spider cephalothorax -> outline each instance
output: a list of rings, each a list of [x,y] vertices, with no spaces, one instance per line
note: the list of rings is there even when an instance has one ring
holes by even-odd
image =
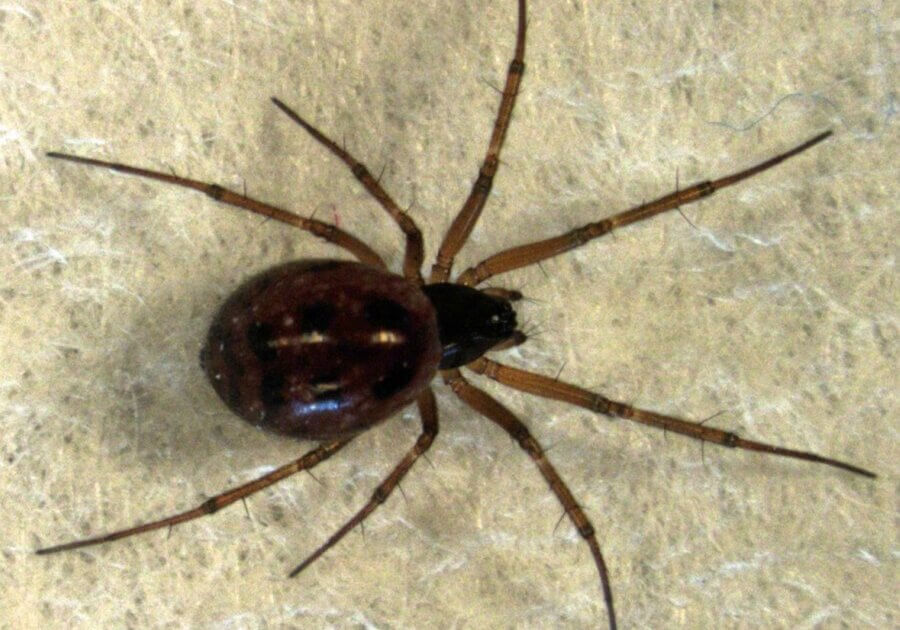
[[[423,287],[424,292],[430,299],[436,310],[439,334],[442,347],[441,370],[463,366],[484,355],[487,351],[512,337],[516,330],[516,315],[509,300],[467,286],[451,283],[435,283]]]

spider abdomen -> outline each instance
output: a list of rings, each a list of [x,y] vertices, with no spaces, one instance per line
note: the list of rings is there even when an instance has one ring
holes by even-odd
[[[301,260],[277,266],[249,279],[226,300],[212,322],[200,362],[218,395],[236,415],[262,428],[304,439],[323,440],[357,433],[374,425],[413,401],[434,376],[442,355],[435,311],[430,301],[417,285],[398,275],[359,263],[333,260]]]

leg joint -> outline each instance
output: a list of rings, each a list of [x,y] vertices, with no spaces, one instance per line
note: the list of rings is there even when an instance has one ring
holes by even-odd
[[[215,200],[220,200],[224,197],[226,192],[227,192],[225,188],[221,186],[216,184],[211,184],[206,190],[207,195]]]
[[[578,531],[582,538],[589,539],[595,537],[595,530],[590,522],[586,522],[578,526]]]
[[[481,171],[473,187],[477,192],[485,196],[490,192],[492,185],[493,174]]]
[[[361,180],[369,176],[369,172],[367,168],[361,163],[357,162],[352,166],[351,170],[353,174],[357,179]]]
[[[708,196],[713,194],[716,190],[712,182],[707,180],[699,183],[697,185],[698,192],[700,197]]]
[[[578,228],[572,231],[571,236],[571,243],[573,247],[580,247],[592,240],[593,236],[591,226],[583,226],[585,227]]]
[[[591,410],[600,413],[607,415],[611,415],[613,414],[617,415],[621,412],[612,401],[599,394],[594,394],[594,395],[590,402]]]
[[[375,490],[372,497],[373,501],[379,504],[383,504],[387,499],[390,494],[390,490],[386,489],[384,485],[379,485]]]

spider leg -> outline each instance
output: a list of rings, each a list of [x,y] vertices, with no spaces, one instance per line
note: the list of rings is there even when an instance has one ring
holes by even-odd
[[[509,65],[504,89],[486,155],[469,195],[444,237],[432,268],[430,279],[431,283],[443,282],[447,280],[455,257],[465,243],[478,220],[492,186],[493,179],[499,165],[499,155],[508,129],[520,82],[525,69],[524,60],[526,28],[526,0],[518,0],[518,26],[514,56]]]
[[[814,453],[785,448],[740,437],[734,433],[697,423],[641,409],[609,399],[597,393],[548,377],[498,363],[483,357],[465,366],[475,372],[515,389],[546,398],[563,401],[604,415],[622,418],[665,430],[682,434],[692,438],[726,447],[755,451],[827,465],[870,478],[876,478],[875,474],[865,469],[835,459],[824,457]]]
[[[289,573],[289,577],[295,577],[341,540],[347,534],[359,525],[381,505],[385,502],[393,490],[406,475],[420,456],[430,448],[438,432],[438,417],[435,399],[432,389],[428,388],[417,400],[418,407],[422,421],[422,431],[414,445],[376,489],[368,502],[329,538]]]
[[[487,287],[481,289],[482,293],[503,299],[512,302],[520,301],[524,297],[521,291],[513,289],[508,289],[497,287]]]
[[[457,369],[441,371],[443,378],[457,396],[473,409],[501,427],[510,435],[533,460],[579,533],[589,546],[599,574],[607,610],[610,630],[615,630],[616,623],[609,577],[606,565],[596,538],[594,527],[575,500],[571,492],[556,470],[547,458],[541,446],[530,433],[526,425],[504,406],[486,393],[470,384]]]
[[[224,507],[253,494],[297,472],[310,469],[339,451],[351,441],[353,437],[327,442],[308,452],[298,459],[263,476],[217,495],[205,501],[200,505],[193,509],[158,520],[108,534],[35,550],[35,554],[44,555],[100,544],[175,525],[215,513]]]
[[[252,212],[293,226],[308,232],[348,251],[360,261],[381,268],[386,268],[384,261],[368,245],[349,233],[331,224],[300,216],[294,213],[239,194],[216,184],[211,184],[175,175],[122,164],[49,151],[46,156],[90,166],[97,166],[120,172],[199,191],[222,203],[246,209]]]
[[[475,286],[495,275],[531,265],[579,247],[620,227],[647,219],[653,216],[705,198],[720,190],[756,175],[808,149],[829,137],[832,132],[826,131],[787,151],[749,168],[712,181],[703,181],[594,223],[587,224],[555,237],[514,247],[495,254],[466,270],[458,277],[457,282],[469,286]]]
[[[517,329],[509,338],[490,348],[489,352],[495,352],[507,350],[523,344],[528,340],[528,336],[523,332]]]
[[[304,129],[316,140],[347,165],[356,178],[394,220],[406,237],[406,246],[403,267],[405,277],[422,283],[421,266],[424,259],[423,240],[421,232],[411,217],[402,210],[371,174],[366,166],[301,117],[293,110],[277,98],[272,97],[272,102],[290,118]]]

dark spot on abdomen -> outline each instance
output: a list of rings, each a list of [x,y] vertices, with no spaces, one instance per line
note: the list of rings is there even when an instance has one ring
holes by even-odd
[[[385,376],[376,381],[371,390],[374,397],[379,400],[385,400],[393,395],[409,384],[415,374],[415,369],[406,362],[395,367]]]
[[[273,409],[282,406],[286,401],[284,393],[285,379],[283,374],[277,370],[264,372],[260,385],[259,397],[266,409]]]
[[[380,298],[369,301],[365,306],[364,315],[367,322],[377,329],[400,330],[405,330],[409,322],[409,314],[406,308],[395,301],[388,299]]]
[[[273,330],[271,326],[259,322],[255,322],[247,329],[247,340],[250,347],[257,358],[262,362],[269,362],[274,360],[277,355],[276,349],[272,346]]]
[[[333,306],[326,302],[316,302],[309,305],[302,307],[299,314],[300,324],[300,333],[324,332],[332,322],[335,316],[335,310]]]

